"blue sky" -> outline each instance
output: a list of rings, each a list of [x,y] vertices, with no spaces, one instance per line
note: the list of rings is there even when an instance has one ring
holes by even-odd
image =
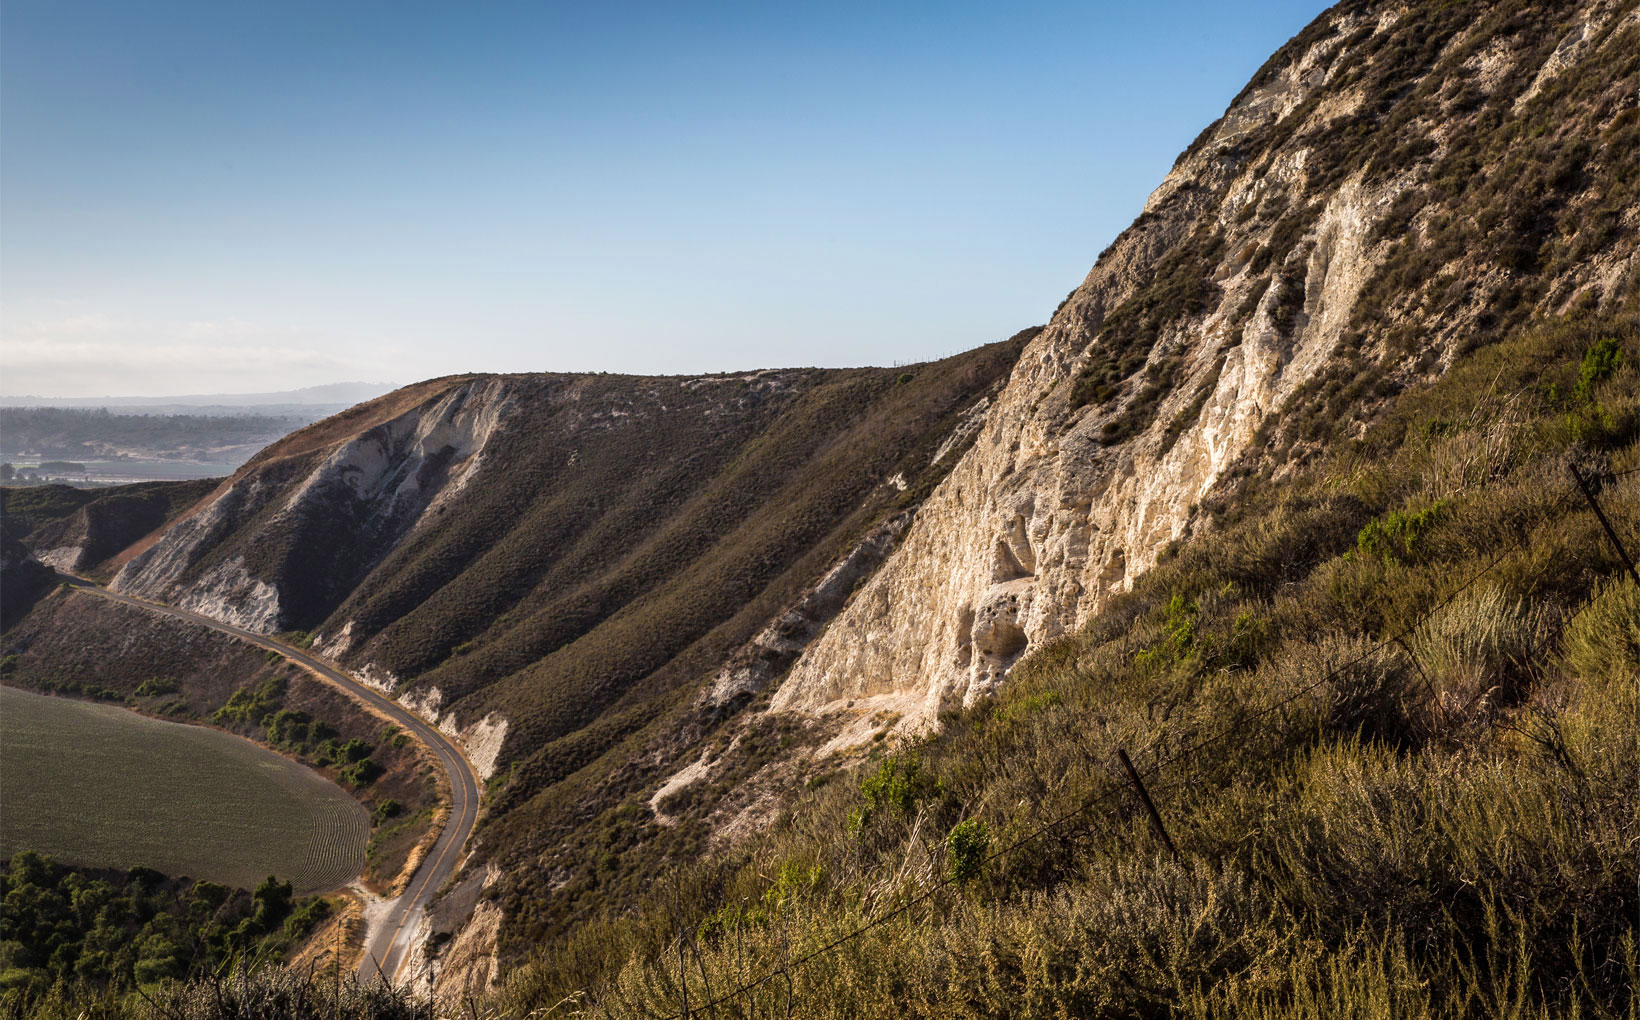
[[[0,25],[0,393],[54,395],[261,391],[349,379],[408,381],[462,370],[696,372],[770,366],[888,364],[945,356],[1043,321],[1138,209],[1183,147],[1217,115],[1268,55],[1322,9],[1318,4],[863,4],[147,3],[6,0]]]

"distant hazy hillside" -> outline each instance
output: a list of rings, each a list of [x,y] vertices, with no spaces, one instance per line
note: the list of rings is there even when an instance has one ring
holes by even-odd
[[[113,414],[105,410],[50,408],[0,408],[0,456],[95,461],[131,458],[158,460],[199,460],[238,465],[267,444],[317,419],[304,416],[267,417],[259,415],[213,416],[185,414]]]
[[[46,470],[34,472],[52,477],[110,482],[196,477],[202,474],[226,475],[267,445],[297,429],[390,390],[386,385],[344,383],[276,393],[150,397],[70,398],[0,397],[0,456],[9,461],[69,460],[86,465],[73,472]],[[167,470],[166,464],[202,466]]]
[[[381,395],[395,388],[393,384],[380,383],[344,382],[286,391],[230,394],[206,394],[148,397],[120,396],[84,397],[0,396],[0,407],[61,407],[125,409],[142,408],[168,409],[183,408],[248,408],[315,405],[340,409]]]

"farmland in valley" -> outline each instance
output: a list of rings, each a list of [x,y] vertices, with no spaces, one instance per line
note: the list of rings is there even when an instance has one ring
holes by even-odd
[[[127,868],[141,866],[249,889],[271,874],[291,881],[299,893],[329,890],[359,874],[370,827],[364,807],[317,773],[240,738],[209,729],[154,720],[115,707],[42,696],[6,687],[0,689],[0,855],[30,848],[70,864]]]

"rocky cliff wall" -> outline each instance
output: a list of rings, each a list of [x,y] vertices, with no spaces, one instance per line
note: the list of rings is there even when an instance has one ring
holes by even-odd
[[[1443,307],[1410,289],[1403,299],[1363,317],[1368,285],[1384,289],[1390,259],[1441,245],[1441,217],[1486,214],[1434,189],[1440,173],[1461,151],[1569,130],[1552,112],[1568,95],[1542,99],[1545,79],[1600,72],[1579,64],[1617,59],[1640,38],[1633,5],[1592,3],[1562,11],[1572,29],[1548,54],[1523,27],[1493,18],[1452,26],[1427,24],[1395,6],[1341,5],[1285,48],[1167,175],[1134,225],[1112,246],[1022,356],[969,453],[923,507],[901,547],[795,666],[773,700],[774,711],[867,714],[889,705],[905,714],[901,727],[912,731],[990,692],[1025,653],[1076,627],[1155,562],[1166,546],[1206,525],[1199,506],[1235,465],[1265,459],[1277,416],[1309,397],[1324,374],[1369,379],[1340,414],[1362,420],[1379,396],[1438,371],[1462,348],[1464,332],[1493,325],[1496,295],[1526,274],[1501,270],[1485,251],[1462,247],[1418,284],[1427,292],[1466,277],[1479,281]],[[1593,286],[1592,301],[1616,301],[1635,274],[1635,251],[1618,243],[1541,290],[1540,309]],[[1384,94],[1391,80],[1430,103],[1414,118]],[[1488,116],[1488,95],[1529,84],[1509,115]],[[1621,116],[1623,97],[1613,96],[1608,122]]]
[[[377,562],[422,521],[467,484],[482,464],[484,448],[507,412],[506,380],[492,378],[457,384],[406,411],[320,450],[262,459],[123,566],[110,585],[115,591],[168,602],[252,630],[271,632],[294,626],[291,605],[300,602],[306,619],[319,618]],[[287,569],[299,559],[302,570]]]

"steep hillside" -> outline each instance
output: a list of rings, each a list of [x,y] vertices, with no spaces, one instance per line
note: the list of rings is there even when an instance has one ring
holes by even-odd
[[[310,630],[320,647],[457,733],[491,782],[477,853],[437,917],[422,972],[438,990],[487,990],[516,1015],[578,1002],[603,1015],[687,1015],[687,1003],[734,991],[736,1015],[1370,1015],[1552,1015],[1633,1009],[1635,931],[1627,904],[1636,871],[1640,617],[1621,557],[1570,479],[1577,466],[1631,548],[1640,547],[1640,2],[1340,3],[1280,50],[1189,149],[1046,327],[954,359],[900,370],[768,371],[693,379],[539,375],[443,378],[398,392],[276,443],[159,536],[120,553],[115,587],[264,630]],[[1177,852],[1165,852],[1115,762],[1128,749],[1156,791]]]
[[[0,499],[0,520],[33,550],[40,561],[59,570],[79,574],[107,573],[99,569],[105,562],[166,525],[195,504],[218,484],[215,480],[139,483],[100,489],[77,489],[61,485],[8,489]]]
[[[1640,869],[1640,589],[1567,469],[1577,464],[1631,555],[1640,541],[1640,299],[1618,316],[1545,322],[1462,361],[1434,385],[1405,393],[1360,449],[1337,450],[1246,497],[1240,516],[1167,556],[1078,630],[1026,655],[997,692],[942,717],[941,730],[909,743],[866,740],[859,762],[825,758],[804,763],[785,802],[754,839],[668,871],[640,905],[580,921],[568,936],[530,947],[494,1001],[500,1015],[521,1017],[567,999],[614,1018],[698,1014],[813,1017],[1178,1016],[1202,1018],[1455,1018],[1629,1016],[1639,1003],[1634,880]],[[1129,753],[1158,812],[1152,822],[1117,754]],[[683,776],[672,797],[726,778],[720,765]]]
[[[892,707],[911,730],[988,693],[1027,651],[1077,628],[1154,564],[1168,544],[1205,532],[1255,479],[1277,478],[1359,436],[1406,389],[1436,378],[1476,349],[1512,336],[1531,316],[1620,307],[1640,282],[1636,237],[1640,235],[1640,15],[1632,3],[1339,4],[1275,54],[1219,120],[1198,138],[1021,359],[972,450],[935,494],[888,565],[796,666],[774,701],[777,708],[865,713]]]
[[[482,845],[510,858],[565,827],[574,831],[673,770],[673,760],[777,677],[891,550],[913,510],[965,450],[989,401],[1034,329],[1007,341],[936,363],[891,369],[766,371],[694,378],[544,375],[447,378],[404,389],[297,432],[273,445],[182,513],[173,504],[180,488],[120,489],[37,521],[10,515],[40,556],[63,567],[114,572],[112,587],[264,631],[309,631],[317,646],[461,736],[475,765],[493,781]],[[78,614],[72,638],[86,648],[126,645],[114,617]],[[35,639],[45,620],[10,635],[36,641],[33,675],[82,666]],[[165,495],[169,524],[155,533],[148,517]],[[724,676],[706,704],[695,701],[704,680]]]
[[[131,557],[112,582],[115,590],[164,600],[255,629],[313,631],[318,647],[469,734],[473,759],[488,775],[501,760],[520,768],[511,799],[526,796],[560,769],[542,749],[595,723],[614,736],[649,721],[648,698],[691,682],[752,636],[884,519],[921,498],[961,451],[939,447],[1009,367],[1028,334],[945,362],[896,370],[796,370],[689,379],[546,375],[448,379],[402,391],[295,434],[263,453],[196,510]]]
[[[756,841],[721,840],[706,862],[677,868],[640,908],[613,911],[536,951],[497,1000],[516,1012],[578,1001],[600,1015],[986,1016],[1453,1017],[1633,1015],[1640,827],[1633,776],[1640,771],[1640,592],[1617,545],[1640,549],[1640,4],[1339,4],[1283,48],[1197,141],[1023,355],[967,454],[921,508],[894,553],[800,657],[741,746],[711,746],[648,802],[658,816],[737,786],[771,731],[788,751],[785,799],[762,814]],[[1116,754],[1129,751],[1160,809],[1153,824]]]

